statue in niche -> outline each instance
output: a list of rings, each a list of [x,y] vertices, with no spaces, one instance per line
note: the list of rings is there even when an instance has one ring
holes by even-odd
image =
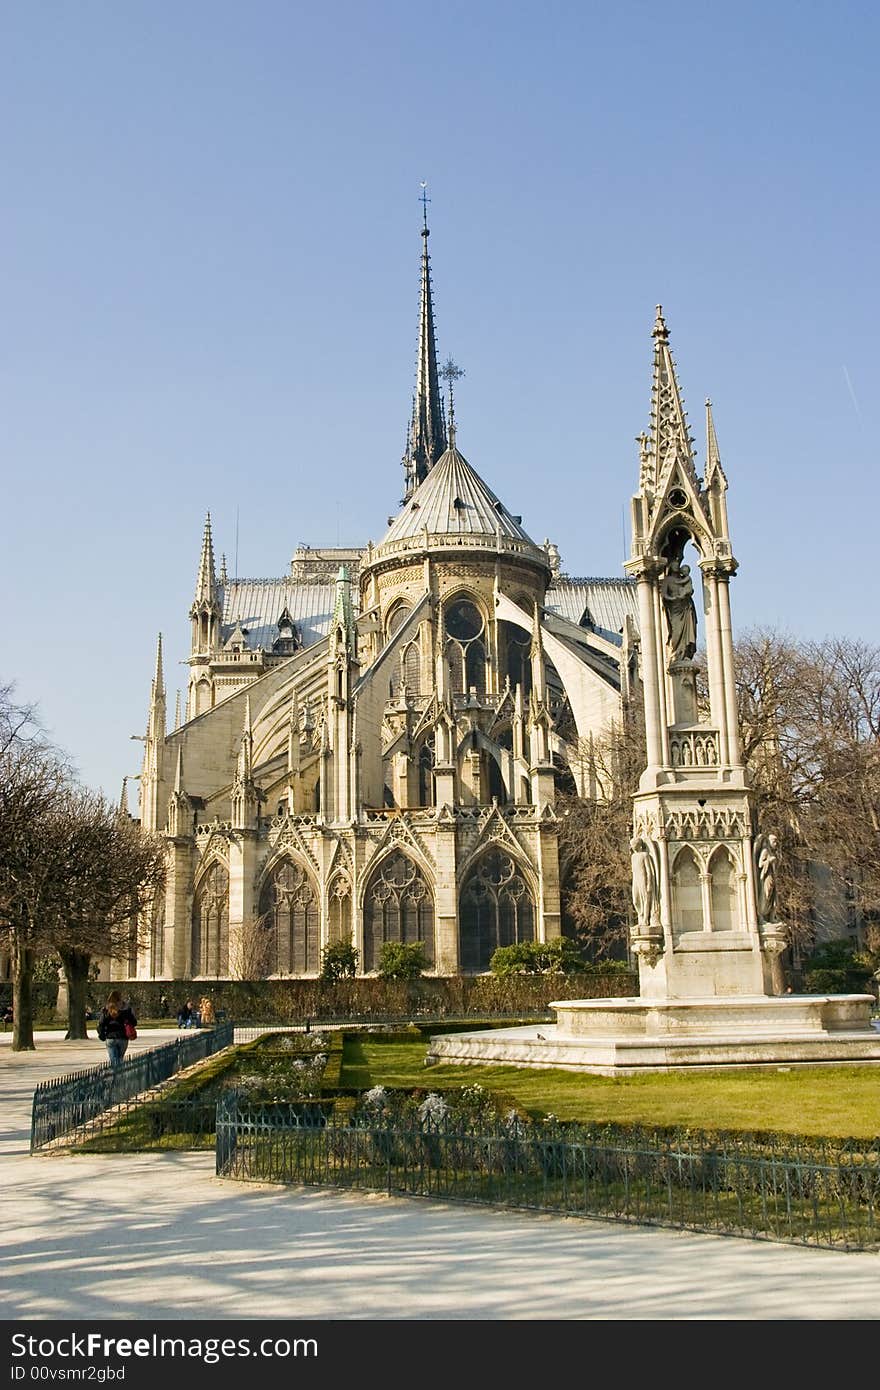
[[[648,931],[656,921],[658,879],[656,868],[650,845],[644,837],[637,836],[630,840],[632,872],[632,900],[636,915],[639,931]]]
[[[666,575],[661,582],[660,590],[665,609],[667,624],[667,644],[674,661],[693,659],[697,643],[697,618],[694,600],[694,589],[689,566],[681,563],[681,557],[677,556],[670,560]]]
[[[756,889],[759,920],[763,922],[774,922],[776,917],[777,879],[777,856],[778,838],[776,834],[761,834],[756,838],[754,846],[754,859],[756,875]]]

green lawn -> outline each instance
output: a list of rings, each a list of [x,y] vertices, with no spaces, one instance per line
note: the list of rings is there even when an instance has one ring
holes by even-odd
[[[690,1071],[612,1078],[563,1071],[496,1066],[423,1066],[428,1042],[422,1039],[387,1042],[351,1033],[346,1037],[340,1085],[363,1088],[380,1084],[397,1087],[418,1086],[433,1090],[474,1083],[507,1093],[536,1118],[551,1112],[560,1119],[724,1130],[771,1131],[835,1138],[873,1138],[880,1135],[880,1068],[852,1066],[824,1068]]]

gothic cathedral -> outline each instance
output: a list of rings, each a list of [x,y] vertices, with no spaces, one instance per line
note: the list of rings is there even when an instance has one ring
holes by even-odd
[[[192,608],[190,671],[185,713],[168,732],[160,637],[152,687],[141,781],[141,823],[168,840],[168,883],[137,968],[140,977],[163,979],[289,977],[317,975],[325,944],[353,940],[361,973],[373,972],[385,941],[419,942],[438,976],[486,971],[496,946],[561,935],[556,802],[559,786],[591,796],[589,747],[635,694],[640,659],[638,577],[576,578],[562,573],[556,546],[537,543],[458,448],[451,362],[445,401],[437,361],[427,223],[423,225],[416,385],[403,465],[405,497],[381,541],[358,550],[297,548],[287,574],[268,580],[233,578],[216,566],[210,516],[205,525]],[[679,398],[665,327],[655,338],[653,432],[643,440],[643,463],[661,443],[665,397]],[[693,657],[692,604],[674,602],[671,591],[666,613],[676,615],[675,641],[685,664]],[[723,749],[703,747],[696,734],[679,739],[681,758],[723,757]],[[693,722],[686,679],[676,684],[680,721]],[[668,582],[685,587],[677,553]]]

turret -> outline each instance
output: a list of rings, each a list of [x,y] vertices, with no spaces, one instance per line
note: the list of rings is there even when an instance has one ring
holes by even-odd
[[[253,777],[253,735],[251,717],[250,694],[245,695],[245,710],[244,725],[239,747],[235,776],[233,782],[231,798],[231,816],[233,826],[238,829],[256,829],[258,814],[259,796]]]

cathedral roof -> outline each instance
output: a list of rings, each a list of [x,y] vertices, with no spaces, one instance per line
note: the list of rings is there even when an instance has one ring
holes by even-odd
[[[453,444],[443,454],[391,524],[381,543],[385,545],[425,533],[435,534],[503,536],[536,545],[523,529],[520,517],[512,515]]]
[[[639,619],[636,586],[631,579],[604,578],[596,577],[574,578],[562,577],[547,590],[544,608],[575,624],[592,628],[610,640],[619,643],[621,629],[628,614],[638,630]]]
[[[307,647],[327,636],[331,627],[336,595],[336,584],[302,584],[285,577],[276,579],[238,579],[229,581],[223,591],[222,640],[226,641],[238,622],[246,633],[247,650],[263,649],[270,652],[279,634],[278,621],[285,609],[300,634],[303,646]]]

